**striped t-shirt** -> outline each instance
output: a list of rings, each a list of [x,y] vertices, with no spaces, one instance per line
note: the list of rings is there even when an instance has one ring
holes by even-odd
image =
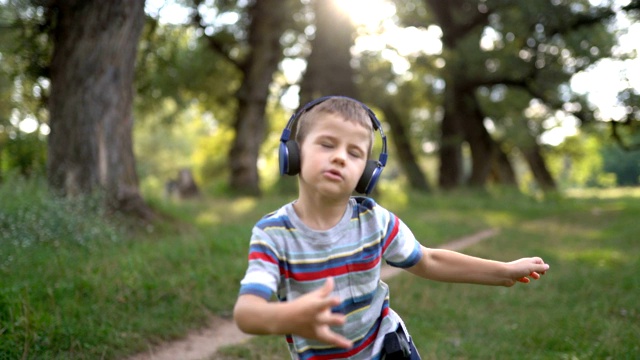
[[[377,204],[371,198],[352,197],[343,217],[337,225],[326,231],[313,230],[306,226],[296,214],[292,202],[264,217],[254,226],[250,244],[248,269],[241,283],[240,294],[253,294],[268,300],[275,294],[279,301],[293,300],[322,286],[327,277],[333,276],[335,285],[332,295],[340,298],[341,304],[331,310],[347,315],[345,325],[332,327],[334,331],[353,341],[354,345],[351,349],[343,349],[297,336],[285,336],[293,359],[309,360],[332,359],[379,359],[384,335],[395,330],[399,325],[404,326],[399,316],[389,308],[389,289],[379,276],[383,259],[393,266],[404,268],[417,264],[421,257],[420,244],[406,225],[395,215]]]

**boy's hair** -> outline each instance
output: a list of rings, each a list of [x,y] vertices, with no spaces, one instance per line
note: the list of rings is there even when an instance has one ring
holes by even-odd
[[[349,98],[335,97],[322,102],[306,111],[300,116],[297,124],[296,137],[297,144],[301,144],[304,141],[309,133],[313,123],[320,120],[320,114],[332,114],[341,116],[346,121],[354,122],[359,125],[365,127],[370,133],[370,140],[367,157],[371,155],[374,139],[374,134],[373,121],[361,103]]]

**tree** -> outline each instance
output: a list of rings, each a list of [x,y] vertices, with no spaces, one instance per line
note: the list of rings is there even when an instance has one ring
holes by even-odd
[[[226,28],[206,36],[211,49],[223,55],[240,70],[242,79],[235,95],[237,100],[237,110],[234,123],[235,136],[229,154],[230,179],[228,184],[235,192],[259,196],[261,192],[259,185],[260,181],[257,166],[260,147],[265,138],[267,126],[265,111],[271,83],[280,62],[284,57],[281,42],[281,37],[290,23],[289,1],[273,0],[254,0],[249,3],[245,12],[246,18],[239,22],[243,26],[234,33]],[[212,33],[206,28],[212,25],[206,23],[200,9],[204,7],[204,1],[195,1],[196,10],[193,22],[207,33]]]
[[[508,142],[507,148],[519,147],[542,189],[555,189],[555,184],[545,164],[539,137],[546,130],[540,122],[561,113],[567,116],[585,118],[586,107],[579,107],[580,99],[569,90],[568,82],[572,75],[586,68],[598,59],[608,56],[613,43],[613,36],[606,28],[606,22],[614,12],[609,6],[597,7],[585,2],[567,4],[563,2],[489,1],[458,0],[445,2],[425,0],[424,5],[428,10],[421,17],[419,12],[398,5],[405,24],[425,26],[436,24],[442,29],[443,59],[446,64],[440,75],[446,83],[443,105],[445,112],[441,128],[440,159],[440,185],[445,188],[456,187],[464,182],[461,147],[466,142],[469,146],[473,162],[468,184],[479,186],[484,185],[496,164],[503,164],[503,174],[510,174],[504,154],[500,153]],[[547,117],[534,119],[527,116],[525,110],[540,102],[546,109]],[[485,127],[488,120],[503,134],[524,133],[516,138],[499,138]],[[526,101],[520,102],[521,107],[513,104],[514,93],[521,97],[520,91],[526,92]],[[499,111],[509,107],[517,111],[517,116]]]
[[[410,187],[415,190],[426,192],[430,191],[430,186],[425,175],[418,164],[418,160],[412,146],[411,141],[406,124],[407,120],[404,120],[402,109],[407,107],[401,107],[390,101],[382,101],[382,109],[386,119],[393,133],[393,143],[398,156],[398,161],[406,176]],[[403,100],[398,96],[399,100]]]
[[[140,196],[132,144],[133,117],[132,112],[134,72],[138,41],[144,22],[144,1],[121,2],[89,1],[77,0],[61,1],[53,0],[46,3],[53,29],[53,53],[50,65],[51,87],[49,102],[49,125],[51,129],[48,147],[48,182],[53,189],[66,196],[89,194],[104,189],[108,207],[112,209],[135,214],[148,221],[155,216]]]

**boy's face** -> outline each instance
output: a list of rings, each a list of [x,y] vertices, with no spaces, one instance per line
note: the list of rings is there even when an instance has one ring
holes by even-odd
[[[324,114],[313,123],[309,133],[300,145],[301,155],[300,190],[315,192],[321,195],[333,198],[345,196],[350,196],[363,173],[366,164],[371,138],[370,130],[352,121],[345,121],[343,117],[336,114]]]

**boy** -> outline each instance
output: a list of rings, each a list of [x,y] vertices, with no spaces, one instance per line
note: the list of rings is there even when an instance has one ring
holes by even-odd
[[[280,334],[286,336],[292,359],[420,359],[400,316],[388,307],[389,293],[387,285],[379,279],[383,259],[392,266],[401,267],[418,276],[431,280],[508,286],[538,278],[550,267],[540,258],[525,258],[507,263],[482,259],[447,250],[425,248],[419,243],[406,225],[392,213],[378,205],[371,198],[351,196],[354,190],[367,194],[371,191],[386,160],[386,139],[374,114],[363,104],[347,97],[329,97],[315,100],[292,117],[283,133],[280,154],[281,173],[293,175],[299,172],[299,192],[298,199],[267,215],[254,226],[251,239],[248,268],[234,310],[234,318],[241,331],[253,334]],[[383,138],[383,151],[378,162],[368,160],[372,147],[374,130],[379,130]],[[299,123],[295,141],[287,139],[295,121]],[[269,301],[275,293],[280,302]]]

